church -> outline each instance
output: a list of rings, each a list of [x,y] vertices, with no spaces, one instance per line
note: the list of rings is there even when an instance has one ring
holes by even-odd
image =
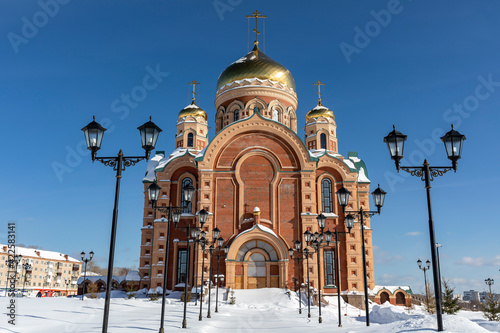
[[[343,142],[337,136],[337,125],[334,112],[322,103],[319,89],[322,83],[318,82],[318,101],[303,101],[309,108],[303,133],[299,133],[297,127],[298,98],[292,72],[260,50],[256,34],[256,39],[252,50],[223,70],[216,83],[215,108],[205,111],[196,104],[194,89],[197,82],[193,81],[193,102],[180,110],[176,121],[175,150],[169,154],[159,150],[149,162],[144,181],[144,215],[141,233],[140,266],[141,288],[163,287],[164,274],[168,275],[166,289],[173,290],[177,284],[200,285],[203,271],[205,281],[215,282],[219,261],[219,285],[239,289],[266,288],[294,288],[294,279],[298,279],[300,270],[301,284],[321,289],[323,295],[335,295],[339,291],[350,294],[363,293],[362,241],[359,223],[355,223],[350,233],[339,239],[339,253],[335,253],[335,241],[321,248],[319,258],[311,248],[308,260],[297,261],[291,258],[288,251],[298,239],[305,248],[304,232],[320,232],[316,218],[321,213],[326,216],[325,230],[347,232],[343,212],[335,193],[343,186],[352,193],[347,209],[369,209],[369,181],[366,165],[355,152],[340,153]],[[217,227],[227,249],[227,255],[211,256],[194,242],[187,240],[186,231],[171,226],[170,239],[166,240],[168,214],[153,209],[146,189],[154,182],[161,187],[156,207],[183,206],[183,187],[190,184],[196,189],[193,199],[181,216],[179,226],[199,227],[198,211],[205,209],[209,214],[203,227],[207,240],[212,240],[212,230]],[[366,269],[369,289],[375,288],[373,261],[372,233],[369,217],[365,222]],[[338,257],[340,264],[340,278],[337,282],[334,259]],[[208,136],[211,124],[216,125],[214,138]],[[164,273],[164,259],[168,254],[168,269]]]

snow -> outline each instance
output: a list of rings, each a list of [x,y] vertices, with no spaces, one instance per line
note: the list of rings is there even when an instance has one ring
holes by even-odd
[[[329,109],[328,108],[322,105],[317,105],[316,107],[311,110]]]
[[[276,237],[278,236],[269,228],[259,224],[255,224],[253,227],[246,230],[238,234],[235,239],[246,233],[251,231],[255,229],[256,228],[258,228],[263,231],[271,234]]]
[[[338,327],[338,317],[337,298],[329,296],[324,299],[329,303],[322,306],[322,324],[318,324],[318,306],[311,306],[311,319],[307,315],[307,294],[302,292],[302,314],[298,313],[299,299],[297,293],[276,288],[245,290],[234,290],[235,304],[231,305],[225,300],[228,292],[223,288],[219,288],[219,312],[215,314],[215,287],[211,291],[211,318],[206,318],[208,296],[203,303],[203,321],[198,321],[199,305],[194,306],[194,298],[187,306],[187,327],[190,332],[223,333],[243,332],[288,333],[321,332],[358,333],[433,332],[437,331],[436,317],[425,313],[420,307],[416,307],[408,312],[405,308],[388,304],[371,306],[369,328],[365,323],[365,312],[345,303],[341,300],[341,311],[342,327]],[[89,299],[56,297],[46,298],[16,298],[16,325],[7,325],[7,320],[0,325],[8,332],[30,333],[77,332],[101,332],[105,293],[99,293],[100,299]],[[109,326],[109,333],[125,333],[158,332],[161,312],[161,297],[155,301],[150,301],[146,294],[147,288],[134,293],[135,297],[127,300],[127,293],[120,291],[113,291],[110,305]],[[464,333],[487,332],[500,332],[500,322],[487,322],[482,312],[459,311],[457,315],[443,315],[444,332]],[[181,292],[169,292],[165,304],[165,332],[182,331],[183,304],[180,300]],[[9,299],[0,299],[4,303]]]
[[[365,171],[363,167],[360,167],[360,169],[358,175],[358,182],[371,182],[367,177]]]
[[[144,177],[143,181],[154,182],[156,178],[155,172],[154,171],[155,169],[158,165],[160,161],[164,158],[164,154],[159,153],[149,160],[145,177]]]
[[[394,294],[396,290],[401,289],[406,291],[410,290],[410,287],[408,286],[375,286],[373,290],[371,291],[375,294],[377,294],[380,290],[385,289],[389,291],[393,294]]]
[[[24,257],[28,257],[38,259],[45,259],[61,261],[65,261],[77,263],[81,261],[74,258],[68,256],[68,259],[66,259],[65,254],[57,252],[37,249],[32,248],[28,248],[16,246],[15,251],[17,255],[21,255]],[[0,244],[0,255],[7,255],[8,253],[7,249],[8,249],[7,245]]]

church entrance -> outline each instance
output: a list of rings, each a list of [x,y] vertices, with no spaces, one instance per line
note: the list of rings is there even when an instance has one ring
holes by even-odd
[[[256,253],[251,254],[248,261],[248,289],[255,289],[268,287],[267,286],[266,258],[260,253],[254,252]]]

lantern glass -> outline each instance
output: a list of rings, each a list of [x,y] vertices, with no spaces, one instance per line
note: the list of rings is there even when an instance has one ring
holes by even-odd
[[[100,125],[100,124],[95,121],[95,115],[93,121],[83,128],[82,128],[85,138],[88,151],[89,150],[94,154],[100,149],[104,132],[107,130]]]
[[[208,216],[208,211],[207,211],[204,209],[203,209],[198,212],[198,214],[200,223],[203,227],[203,225],[206,221]]]
[[[457,160],[461,158],[461,154],[462,150],[463,142],[466,139],[465,136],[454,130],[452,124],[452,129],[444,135],[441,139],[445,146],[446,152],[448,157],[452,162],[456,162]]]
[[[92,250],[89,254],[90,256],[90,260],[92,260],[94,255],[94,253]]]
[[[152,204],[156,203],[156,202],[158,199],[161,188],[157,183],[152,183],[148,188],[148,193],[149,199]]]
[[[197,228],[192,228],[191,231],[191,238],[196,239],[200,233],[200,230]]]
[[[332,232],[330,232],[329,230],[325,232],[325,240],[327,243],[331,242],[332,236]]]
[[[348,214],[345,218],[344,220],[347,228],[348,228],[349,232],[351,230],[354,224],[354,216],[352,214]]]
[[[288,250],[290,258],[293,258],[294,250],[293,248],[289,248],[289,250]]]
[[[179,222],[182,214],[182,210],[180,209],[173,209],[172,216],[172,221],[176,227]]]
[[[383,205],[384,204],[385,196],[387,193],[378,186],[379,187],[372,192],[372,193],[375,205],[380,212],[380,209]]]
[[[403,158],[404,144],[407,138],[407,136],[398,131],[395,130],[395,126],[393,126],[393,131],[391,131],[385,138],[384,136],[384,141],[387,145],[390,152],[391,158],[397,162],[398,162]]]
[[[427,269],[429,269],[431,264],[430,260],[427,260],[426,263]]]
[[[205,239],[206,235],[206,232],[205,231],[201,231],[200,234],[200,238],[201,238]]]
[[[213,245],[214,244],[210,245],[209,250],[211,255],[214,251],[214,246]]]
[[[417,263],[419,268],[423,267],[422,266],[422,262],[419,258],[417,261]]]
[[[299,251],[300,251],[301,247],[301,242],[298,240],[296,240],[294,244],[296,250]]]
[[[140,130],[140,134],[142,145],[142,147],[147,153],[154,149],[160,132],[162,131],[158,126],[151,121],[151,116],[149,121],[142,125],[138,127],[139,132]]]
[[[318,224],[319,228],[323,229],[325,226],[326,220],[326,216],[322,213],[319,215],[318,215],[316,219],[317,219]]]
[[[220,231],[217,227],[213,229],[212,232],[212,236],[214,240],[214,241],[218,239],[220,234]]]
[[[85,256],[85,252],[82,251],[81,254],[81,258],[83,262]]]
[[[194,186],[190,183],[183,188],[183,190],[184,200],[187,204],[191,202],[193,198],[195,190],[196,190]]]
[[[309,243],[311,240],[312,235],[310,231],[306,230],[308,231],[304,232],[304,238],[307,243]]]
[[[220,236],[217,240],[217,244],[219,248],[222,248],[224,241],[225,240],[221,237]]]
[[[342,207],[344,210],[347,205],[348,205],[349,197],[351,193],[349,190],[348,190],[343,186],[337,191],[337,195],[339,203]]]
[[[229,249],[229,247],[227,245],[224,247],[224,251],[227,256]]]

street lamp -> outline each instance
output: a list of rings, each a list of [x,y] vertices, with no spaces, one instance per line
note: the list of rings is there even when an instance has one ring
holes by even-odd
[[[492,285],[494,284],[494,280],[490,278],[489,278],[485,280],[485,282],[489,287],[489,292],[490,296],[492,295],[491,286]]]
[[[116,171],[116,182],[114,206],[111,231],[110,248],[108,262],[108,269],[107,280],[109,283],[112,279],[117,222],[120,184],[122,171],[127,167],[132,166],[144,159],[148,160],[151,152],[154,148],[161,129],[152,122],[150,116],[150,121],[138,127],[140,134],[143,149],[145,150],[145,156],[124,156],[121,148],[116,157],[96,157],[97,152],[101,147],[103,136],[106,129],[96,122],[94,115],[93,121],[82,129],[86,141],[87,147],[91,152],[92,161],[98,160],[107,166],[113,167],[113,170]],[[111,288],[106,288],[106,292],[103,319],[102,333],[107,333],[110,301]]]
[[[207,242],[205,236],[204,236],[199,239],[202,252],[202,272],[201,283],[200,300],[200,304],[199,321],[202,321],[202,309],[203,301],[204,281],[204,267],[205,256],[206,246]]]
[[[70,296],[68,294],[68,285],[70,284],[71,280],[69,279],[65,279],[66,291],[66,297]]]
[[[208,303],[208,307],[207,318],[211,318],[211,312],[210,314],[211,309],[210,304],[211,306],[211,288],[212,268],[212,256],[213,254],[216,250],[214,246],[214,244],[218,245],[217,242],[218,239],[220,234],[220,231],[217,227],[212,230],[212,235],[213,241],[209,248],[210,259],[209,274],[209,282]]]
[[[297,261],[298,273],[298,280],[294,278],[294,282],[298,282],[299,288],[299,314],[303,313],[302,312],[301,306],[302,302],[301,293],[301,266],[300,262],[303,260],[303,256],[301,251],[300,253],[301,246],[301,242],[297,240],[294,244],[295,248],[295,250],[292,248],[289,249],[289,255],[291,259],[295,259]],[[295,252],[296,250],[299,255],[294,258],[294,250]]]
[[[219,279],[220,279],[219,272],[220,254],[221,250],[224,250],[224,259],[227,254],[230,247],[226,246],[223,248],[222,248],[224,241],[225,240],[221,237],[220,236],[217,240],[218,249],[217,256],[217,277],[216,282],[217,280],[216,291],[216,304],[215,311],[217,314],[218,310],[218,299]]]
[[[24,277],[22,292],[21,293],[24,298],[24,293],[25,285],[27,281],[27,279],[30,279],[31,277],[32,266],[29,264],[27,260],[25,260],[25,262],[22,266],[25,272]]]
[[[354,218],[345,218],[345,223],[348,230],[347,232],[339,232],[336,227],[333,235],[335,235],[335,242],[336,246],[335,253],[336,277],[336,279],[338,298],[337,307],[338,305],[338,327],[342,327],[341,318],[341,306],[340,302],[341,288],[340,274],[339,255],[339,249],[338,245],[340,236],[344,236],[350,233],[354,223]],[[329,231],[325,232],[329,234]],[[353,216],[349,214],[351,217]]]
[[[194,269],[195,267],[195,271],[193,276],[194,284],[194,288],[196,292],[195,305],[196,307],[199,295],[197,283],[198,277],[198,259],[199,261],[198,255],[199,257],[198,250],[198,244],[200,243],[201,239],[205,239],[206,233],[205,231],[201,231],[198,235],[194,240],[195,244],[195,258],[194,262],[196,263]],[[202,211],[201,211],[197,214],[200,215],[200,220],[202,219],[201,215],[204,210],[208,215],[207,211],[203,209]],[[206,215],[203,220],[206,221]]]
[[[92,250],[89,254],[89,258],[85,258],[85,252],[82,251],[81,254],[81,258],[85,265],[84,266],[84,277],[82,289],[82,302],[84,299],[85,293],[86,279],[86,275],[87,265],[92,259],[94,255],[94,253]],[[110,281],[112,280],[107,280]],[[108,289],[110,288],[105,288]]]
[[[347,190],[343,185],[337,192],[338,201],[342,208],[344,213],[349,213],[345,218],[346,225],[353,225],[355,217],[355,215],[359,217],[360,221],[362,252],[363,279],[364,287],[364,297],[366,320],[366,326],[370,326],[369,317],[368,291],[366,265],[366,255],[364,233],[364,217],[371,217],[376,214],[380,214],[380,211],[384,203],[386,192],[380,188],[380,186],[371,193],[377,210],[375,211],[365,211],[362,206],[358,211],[346,211],[345,209],[348,204],[351,192]]]
[[[426,262],[426,266],[422,267],[422,261],[419,259],[417,262],[418,266],[424,273],[424,279],[426,296],[427,306],[429,306],[429,299],[427,283],[426,275],[426,271],[430,268],[431,263],[428,259]]]
[[[178,223],[179,223],[183,209],[189,206],[196,190],[192,184],[188,184],[183,187],[184,202],[184,206],[180,206],[176,207],[172,206],[172,202],[170,200],[169,206],[163,207],[157,207],[156,205],[161,189],[156,183],[152,183],[148,188],[148,195],[153,208],[155,219],[156,211],[157,210],[168,215],[167,226],[166,249],[164,263],[162,297],[162,303],[159,333],[164,333],[165,301],[166,297],[167,275],[169,257],[170,235],[170,227],[172,221],[176,227]],[[200,215],[200,224],[205,223],[206,215],[202,221],[202,215]],[[153,252],[151,252],[151,260],[150,264],[152,267],[153,261]],[[153,228],[152,241],[154,238],[154,218],[153,221]],[[149,278],[151,283],[152,275],[150,274]],[[189,248],[189,239],[188,241],[188,250]],[[185,288],[187,290],[187,282]]]
[[[425,158],[423,166],[416,167],[400,166],[400,162],[403,157],[404,143],[406,140],[407,136],[397,131],[393,125],[393,130],[383,139],[387,144],[391,157],[395,162],[398,173],[400,168],[414,176],[420,177],[425,183],[427,198],[427,203],[429,223],[431,254],[435,295],[441,295],[441,285],[438,275],[439,269],[437,259],[437,255],[434,228],[430,191],[431,187],[430,183],[436,177],[441,176],[452,169],[456,172],[457,168],[457,162],[461,157],[462,149],[465,136],[454,130],[451,124],[451,130],[444,135],[441,139],[445,146],[448,159],[452,162],[452,167],[445,167],[441,166],[435,167],[431,167]],[[443,331],[442,313],[441,304],[441,297],[436,297],[436,312],[438,331]]]
[[[305,256],[306,259],[307,281],[307,292],[308,298],[307,296],[308,302],[307,301],[308,308],[308,318],[312,317],[311,316],[310,309],[310,287],[309,280],[310,282],[309,275],[309,265],[308,261],[310,252],[307,246],[301,252],[302,244],[299,240],[296,240],[294,244],[295,246],[295,250],[298,255],[296,259],[300,263]],[[300,300],[299,307],[299,313],[301,313],[301,302],[300,277],[300,264],[299,265],[299,296]],[[304,234],[304,237],[307,244],[311,238],[312,234],[307,230]],[[293,259],[293,250],[291,247],[289,250],[289,254]]]

